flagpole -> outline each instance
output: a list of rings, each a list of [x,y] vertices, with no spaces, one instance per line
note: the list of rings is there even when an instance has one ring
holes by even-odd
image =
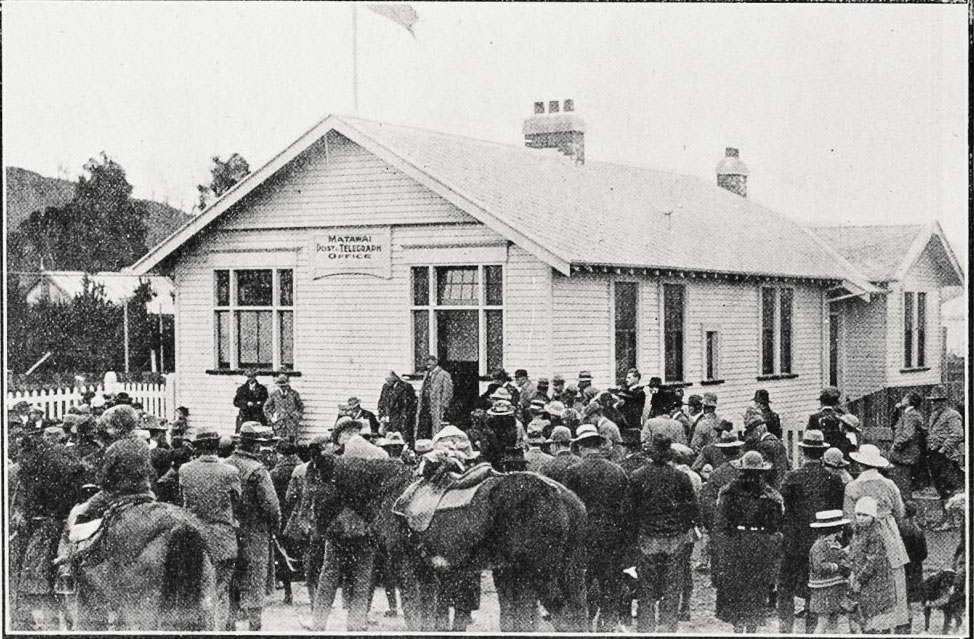
[[[353,113],[358,116],[358,65],[357,42],[358,36],[357,21],[357,3],[352,3],[352,21],[353,33],[352,54],[353,76]]]

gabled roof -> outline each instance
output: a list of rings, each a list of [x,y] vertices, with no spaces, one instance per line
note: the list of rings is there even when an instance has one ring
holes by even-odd
[[[139,276],[128,273],[110,272],[101,272],[87,275],[92,284],[104,286],[105,299],[114,302],[124,302],[132,298],[136,290],[142,281],[148,280],[157,296],[145,305],[150,311],[165,314],[174,314],[174,284],[169,278],[161,276]],[[26,289],[30,290],[45,280],[62,292],[66,298],[71,299],[82,292],[85,273],[81,271],[43,271],[35,273],[21,273],[21,281]]]
[[[593,161],[578,166],[557,151],[530,149],[419,129],[341,116],[328,116],[261,169],[247,177],[206,210],[130,267],[137,274],[149,271],[255,188],[332,130],[367,149],[489,227],[567,275],[572,265],[603,265],[826,279],[847,282],[856,292],[878,292],[853,266],[797,222],[699,178],[632,166]]]
[[[815,227],[811,230],[868,277],[871,282],[900,281],[928,247],[933,241],[934,258],[945,267],[947,278],[946,285],[962,286],[965,278],[963,271],[938,221],[927,225],[880,225],[858,226]]]

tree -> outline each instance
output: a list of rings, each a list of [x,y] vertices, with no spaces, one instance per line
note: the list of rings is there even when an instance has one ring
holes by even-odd
[[[211,181],[209,185],[196,185],[199,192],[199,200],[198,207],[201,211],[207,208],[213,200],[217,199],[250,173],[249,163],[238,153],[233,153],[226,161],[222,161],[219,156],[213,156],[212,160],[214,165],[211,169]]]
[[[102,152],[100,161],[92,158],[83,166],[87,174],[80,177],[72,201],[61,207],[49,207],[42,211],[36,211],[21,223],[11,245],[17,252],[22,266],[43,267],[51,270],[116,271],[133,263],[145,253],[147,207],[131,198],[132,189],[121,166]]]

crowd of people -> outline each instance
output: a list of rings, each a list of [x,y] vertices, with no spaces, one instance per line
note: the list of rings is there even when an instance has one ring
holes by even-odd
[[[36,407],[8,415],[12,626],[18,630],[74,628],[67,526],[95,518],[120,499],[152,499],[176,504],[200,518],[218,583],[213,629],[261,629],[265,598],[280,582],[286,605],[293,602],[292,581],[304,581],[313,606],[307,628],[324,631],[337,593],[341,591],[349,631],[367,630],[374,590],[382,587],[389,617],[400,614],[395,571],[364,520],[348,508],[323,528],[315,518],[315,498],[325,486],[313,471],[315,458],[330,455],[367,459],[397,459],[427,480],[489,464],[498,472],[538,472],[572,490],[586,506],[588,612],[592,630],[610,632],[634,625],[636,632],[675,632],[693,616],[712,615],[738,632],[755,632],[775,617],[780,633],[792,632],[800,614],[806,631],[835,632],[844,617],[851,631],[908,633],[921,590],[926,549],[923,527],[917,525],[912,493],[929,479],[942,500],[942,518],[932,529],[951,529],[965,489],[963,417],[949,406],[942,386],[925,398],[908,392],[892,417],[893,439],[886,454],[865,439],[858,419],[842,409],[839,389],[825,388],[801,435],[799,459],[791,459],[768,390],[757,389],[742,416],[721,416],[717,393],[690,394],[631,368],[620,386],[599,390],[588,370],[569,385],[561,374],[532,381],[526,370],[496,371],[471,415],[452,414],[452,379],[431,355],[419,391],[393,371],[387,375],[375,414],[354,396],[338,407],[335,424],[320,436],[302,436],[303,401],[282,374],[270,393],[251,372],[232,400],[239,412],[233,437],[190,425],[189,410],[181,406],[173,423],[155,418],[125,394],[88,397],[54,424]],[[456,568],[449,577],[454,630],[466,630],[480,604],[480,572]],[[714,611],[692,608],[693,572],[708,574],[717,597]],[[962,584],[966,555],[962,543],[954,556],[955,571]],[[932,414],[921,414],[926,399]]]

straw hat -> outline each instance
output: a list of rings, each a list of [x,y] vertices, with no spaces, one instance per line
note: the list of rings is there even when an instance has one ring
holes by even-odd
[[[577,429],[575,438],[571,440],[573,444],[577,444],[581,442],[592,440],[592,444],[596,440],[604,444],[607,440],[600,434],[595,426],[588,424],[583,424]]]
[[[797,445],[802,448],[815,449],[823,449],[828,448],[828,444],[825,441],[824,434],[821,430],[811,429],[804,432],[802,440]]]
[[[840,527],[850,523],[850,519],[844,519],[842,510],[828,510],[816,512],[816,520],[810,523],[810,528],[823,528]]]
[[[885,468],[889,465],[889,461],[881,455],[880,451],[875,445],[869,444],[865,444],[860,447],[859,452],[853,452],[849,455],[853,460],[865,466],[877,468]]]

